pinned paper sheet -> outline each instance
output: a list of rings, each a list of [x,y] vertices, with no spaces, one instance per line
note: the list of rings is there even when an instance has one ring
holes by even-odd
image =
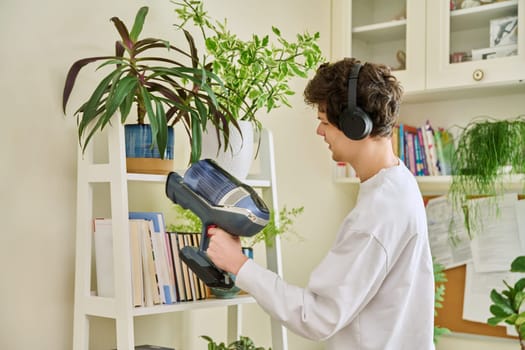
[[[491,290],[495,289],[500,292],[506,289],[504,281],[512,285],[521,278],[525,277],[523,273],[510,272],[511,262],[517,257],[525,254],[525,200],[518,201],[516,194],[506,196],[500,206],[500,213],[496,216],[491,214],[484,217],[483,230],[477,233],[472,242],[473,263],[467,264],[466,271],[463,312],[463,318],[467,320],[484,323],[492,316],[489,310],[491,304],[490,295]],[[510,326],[506,328],[508,335],[516,335],[515,328]]]
[[[524,216],[516,213],[518,201],[517,194],[505,194],[498,204],[499,208],[498,213],[494,212],[494,207],[493,198],[481,198],[469,201],[469,207],[476,206],[477,213],[475,217],[479,220],[478,224],[472,227],[473,239],[470,241],[473,261],[476,272],[508,271],[511,263],[518,255],[525,255],[525,250],[522,249],[522,241],[519,236],[518,225],[518,216]]]
[[[465,227],[465,218],[462,210],[455,210],[446,196],[441,196],[429,200],[426,206],[429,239],[432,255],[436,262],[442,264],[447,269],[459,266],[471,261],[472,257],[470,247],[470,240]],[[450,237],[454,238],[452,241]]]

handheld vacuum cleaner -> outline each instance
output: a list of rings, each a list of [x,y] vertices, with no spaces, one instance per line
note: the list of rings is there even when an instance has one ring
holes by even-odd
[[[209,241],[207,231],[210,226],[217,226],[234,235],[250,237],[261,231],[269,221],[270,213],[265,203],[251,187],[242,183],[212,160],[208,159],[203,159],[191,165],[186,171],[183,177],[174,171],[168,175],[166,183],[166,195],[173,202],[195,213],[202,221],[201,243],[199,248],[187,246],[181,249],[180,254],[181,258],[196,275],[208,286],[229,289],[235,285],[229,274],[216,267],[206,254]]]

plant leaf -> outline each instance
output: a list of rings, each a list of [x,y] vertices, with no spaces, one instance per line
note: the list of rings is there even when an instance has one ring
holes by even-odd
[[[202,132],[201,125],[199,121],[199,118],[197,114],[194,110],[190,110],[191,118],[191,147],[190,162],[193,163],[197,162],[200,158],[201,152],[202,136]]]
[[[66,77],[65,84],[63,92],[63,101],[62,105],[64,113],[66,113],[66,106],[74,85],[79,72],[84,66],[90,63],[100,60],[110,59],[115,58],[112,56],[100,56],[96,57],[92,57],[78,60],[79,61],[74,62],[70,68]]]
[[[130,37],[131,41],[136,42],[138,38],[138,37],[142,31],[146,16],[148,12],[148,8],[149,7],[145,6],[140,8],[136,15],[134,23],[132,29],[130,33]]]
[[[131,51],[133,48],[133,42],[130,37],[129,34],[128,30],[125,24],[117,17],[113,17],[110,19],[113,23],[122,39],[122,44],[127,50]]]
[[[520,256],[516,258],[515,258],[513,262],[511,264],[511,272],[525,272],[525,256]]]

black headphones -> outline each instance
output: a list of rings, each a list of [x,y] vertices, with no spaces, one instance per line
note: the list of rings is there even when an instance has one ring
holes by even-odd
[[[339,117],[339,129],[349,138],[353,140],[360,140],[368,136],[372,130],[373,126],[373,122],[366,112],[356,105],[357,83],[359,72],[362,66],[356,63],[352,67],[348,81],[348,105]]]

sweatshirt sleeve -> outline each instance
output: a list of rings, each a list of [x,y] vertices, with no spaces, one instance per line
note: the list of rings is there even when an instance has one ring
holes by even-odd
[[[374,296],[386,275],[387,257],[385,250],[374,237],[368,234],[353,233],[341,238],[311,274],[306,288],[302,288],[286,283],[275,273],[258,265],[251,259],[244,264],[236,277],[237,286],[252,295],[260,306],[274,318],[280,321],[290,330],[304,337],[314,340],[323,340],[328,338],[351,322],[361,310]]]

